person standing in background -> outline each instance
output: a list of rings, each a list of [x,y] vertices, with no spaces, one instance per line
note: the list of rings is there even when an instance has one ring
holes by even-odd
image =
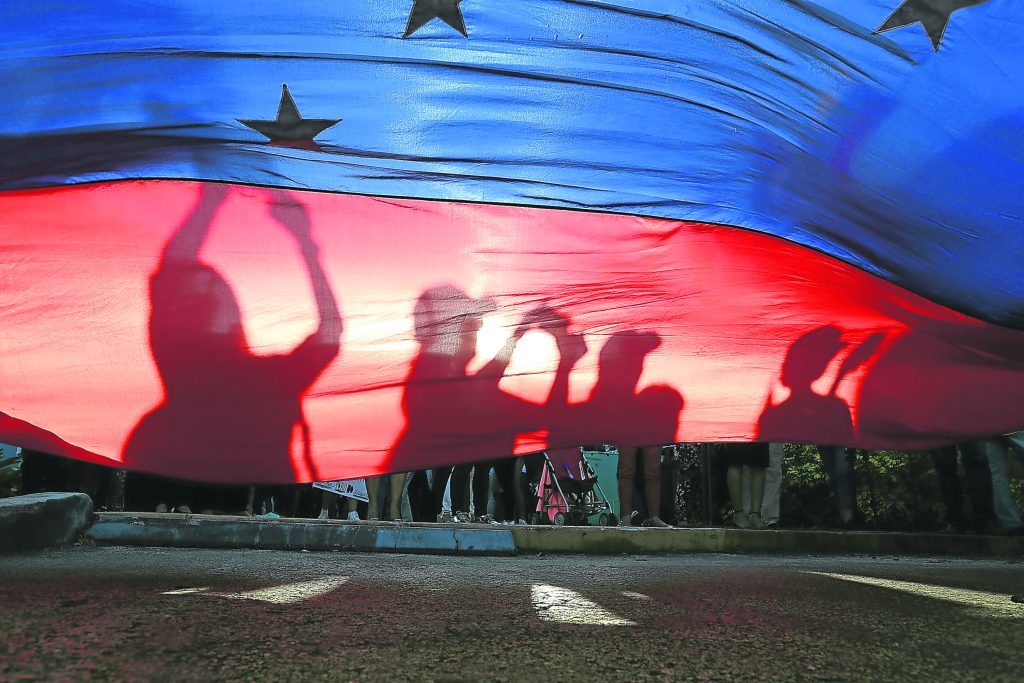
[[[768,443],[730,443],[723,446],[721,452],[727,466],[727,484],[731,503],[734,511],[731,520],[734,525],[743,529],[765,529],[760,513],[762,506],[765,486],[766,472],[770,460]],[[743,482],[743,471],[744,467],[749,468],[749,506],[752,511],[748,515],[743,508],[744,487]]]

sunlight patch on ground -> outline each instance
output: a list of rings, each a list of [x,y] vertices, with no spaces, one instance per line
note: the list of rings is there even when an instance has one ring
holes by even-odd
[[[587,625],[629,626],[636,625],[633,621],[619,617],[572,590],[544,584],[536,584],[531,586],[533,606],[542,620],[554,622]]]
[[[163,595],[186,595],[202,593],[210,590],[209,587],[197,587],[195,588],[185,588],[162,592]]]
[[[339,587],[347,581],[349,577],[339,576],[286,584],[255,590],[236,593],[229,593],[209,592],[209,587],[189,588],[179,589],[163,592],[164,595],[179,595],[202,594],[230,599],[259,601],[275,604],[291,604],[301,602],[331,592]]]
[[[622,594],[623,596],[639,600],[650,601],[654,599],[651,597],[641,593],[630,591],[623,591]]]
[[[1024,618],[1024,606],[1011,602],[1009,595],[992,592],[927,584],[915,582],[886,579],[865,576],[820,572],[804,572],[806,573],[851,582],[864,584],[935,599],[968,607],[984,610],[988,615],[1009,618]]]

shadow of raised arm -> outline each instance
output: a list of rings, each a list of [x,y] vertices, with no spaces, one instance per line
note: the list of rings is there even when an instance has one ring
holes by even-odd
[[[208,235],[214,216],[223,203],[228,193],[228,186],[217,184],[204,184],[201,189],[199,201],[189,216],[167,242],[162,253],[162,264],[173,262],[191,263],[198,260],[198,255]]]
[[[343,325],[338,302],[328,282],[319,257],[319,249],[312,237],[312,230],[308,212],[304,204],[294,194],[281,190],[273,190],[271,214],[282,226],[292,234],[298,244],[310,277],[318,312],[319,322],[317,337],[322,343],[339,344],[342,333]]]

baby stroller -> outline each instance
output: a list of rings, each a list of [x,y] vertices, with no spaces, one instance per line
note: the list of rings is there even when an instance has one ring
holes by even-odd
[[[21,471],[22,461],[20,453],[21,449],[16,447],[0,444],[0,498],[16,495],[21,491],[21,483],[22,475]]]
[[[537,492],[538,499],[535,515],[535,523],[551,523],[557,526],[572,525],[588,526],[591,515],[599,515],[597,523],[601,526],[616,526],[617,519],[586,456],[581,452],[580,457],[578,477],[574,475],[571,466],[563,463],[564,471],[560,477],[556,472],[554,465],[546,453]]]

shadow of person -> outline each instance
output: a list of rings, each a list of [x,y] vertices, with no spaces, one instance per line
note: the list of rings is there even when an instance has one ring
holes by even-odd
[[[623,522],[629,524],[635,472],[638,462],[643,462],[644,492],[647,504],[647,522],[657,520],[655,525],[665,526],[660,520],[660,460],[661,446],[675,442],[684,401],[680,393],[668,385],[653,385],[637,391],[647,356],[660,346],[661,340],[657,334],[630,330],[614,333],[600,350],[598,361],[598,377],[587,401],[572,411],[573,415],[562,427],[573,431],[577,436],[571,443],[603,443],[616,445],[619,453],[618,486]],[[552,430],[552,440],[566,443],[566,436]]]
[[[652,332],[640,332],[631,330],[614,333],[603,346],[599,354],[597,380],[586,402],[578,406],[565,426],[577,434],[572,443],[600,443],[615,444],[621,448],[674,443],[684,399],[680,393],[668,385],[653,385],[637,391],[646,357],[661,345],[660,336]]]
[[[339,352],[342,322],[338,306],[321,266],[305,207],[283,190],[272,192],[271,214],[296,240],[312,284],[319,317],[318,329],[288,354],[254,356],[247,341],[239,306],[228,280],[199,257],[215,216],[227,195],[226,187],[207,184],[194,211],[166,244],[159,267],[150,280],[151,313],[149,322],[150,348],[166,394],[162,402],[140,420],[124,445],[124,462],[128,468],[188,478],[237,483],[281,483],[294,481],[298,473],[293,466],[291,445],[295,429],[301,430],[304,463],[309,477],[318,478],[310,452],[309,431],[302,410],[303,395]]]
[[[790,391],[789,396],[778,405],[773,405],[769,394],[763,411],[759,419],[756,440],[762,442],[787,441],[787,435],[812,433],[819,445],[851,446],[855,443],[856,432],[849,405],[835,394],[843,378],[855,369],[872,358],[883,339],[882,333],[873,335],[863,342],[844,359],[828,392],[824,394],[817,393],[811,386],[825,373],[828,366],[849,344],[842,340],[842,331],[835,326],[827,325],[815,329],[798,338],[789,349],[780,374],[780,383]]]
[[[568,321],[550,309],[541,307],[528,312],[495,357],[472,375],[467,368],[476,356],[477,338],[482,325],[483,316],[497,309],[493,300],[472,298],[455,286],[447,284],[426,289],[418,298],[413,311],[414,333],[419,349],[406,380],[402,403],[406,425],[390,452],[388,471],[400,472],[425,466],[511,456],[517,436],[547,427],[550,411],[567,403],[569,373],[586,349],[582,338],[567,332]],[[559,349],[560,359],[548,397],[544,404],[530,402],[504,391],[499,386],[518,342],[530,327],[545,329],[554,336]]]

